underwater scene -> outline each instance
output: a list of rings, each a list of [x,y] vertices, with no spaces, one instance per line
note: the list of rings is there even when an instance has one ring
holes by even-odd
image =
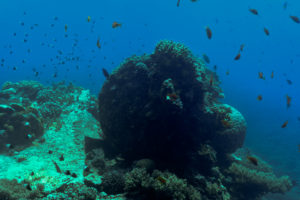
[[[0,125],[0,200],[103,200],[107,199],[122,200],[300,200],[300,1],[296,0],[123,0],[92,0],[88,1],[70,0],[0,0],[0,7]]]

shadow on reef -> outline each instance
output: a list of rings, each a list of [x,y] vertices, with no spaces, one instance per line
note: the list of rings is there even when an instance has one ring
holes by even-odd
[[[230,105],[220,103],[218,99],[223,97],[216,74],[209,70],[202,60],[193,56],[189,49],[181,44],[170,41],[161,41],[157,45],[153,54],[140,56],[133,56],[124,61],[112,74],[108,76],[98,97],[99,109],[99,118],[104,135],[104,139],[99,146],[104,149],[105,159],[114,159],[119,160],[114,167],[106,167],[103,160],[103,187],[111,194],[126,192],[128,198],[134,196],[138,199],[202,199],[255,199],[268,192],[286,192],[293,186],[287,177],[277,178],[272,171],[260,171],[261,163],[253,169],[253,163],[249,165],[250,151],[243,159],[230,155],[243,146],[246,132],[246,123],[242,114]],[[146,160],[148,164],[140,166],[136,164]],[[153,170],[143,170],[151,163]],[[112,193],[109,188],[122,188]],[[275,187],[269,185],[276,182],[279,184]],[[113,183],[124,184],[118,187]],[[262,182],[263,177],[268,179]]]

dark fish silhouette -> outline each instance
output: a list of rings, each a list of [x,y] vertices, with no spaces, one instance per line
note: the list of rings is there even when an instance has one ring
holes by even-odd
[[[290,16],[291,19],[296,23],[300,23],[300,19],[296,16]]]
[[[204,61],[207,63],[210,63],[210,61],[209,57],[205,54],[202,55]]]
[[[103,75],[104,75],[106,79],[109,79],[110,76],[108,72],[105,68],[102,68]]]
[[[212,38],[212,31],[211,30],[208,26],[204,29],[206,29],[207,38],[210,39]]]
[[[267,36],[271,35],[270,34],[268,29],[266,28],[264,28],[264,31]]]
[[[292,85],[293,84],[291,80],[288,79],[286,80],[289,85]]]
[[[249,9],[250,12],[255,15],[258,15],[258,11],[255,9]]]
[[[249,156],[247,156],[248,161],[252,163],[253,165],[257,166],[258,165],[258,161],[255,157]]]

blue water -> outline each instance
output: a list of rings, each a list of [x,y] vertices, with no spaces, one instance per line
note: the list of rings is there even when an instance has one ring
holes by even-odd
[[[94,95],[98,93],[105,79],[101,71],[103,67],[110,72],[120,64],[123,59],[134,54],[139,55],[152,52],[157,42],[162,39],[168,39],[183,43],[189,47],[195,55],[201,56],[205,53],[210,59],[209,67],[217,66],[217,71],[226,97],[223,101],[235,107],[242,112],[248,122],[248,129],[245,145],[257,154],[274,166],[276,173],[289,175],[295,180],[300,180],[300,153],[297,148],[300,143],[300,90],[300,25],[292,21],[289,16],[293,15],[300,16],[300,2],[296,0],[283,1],[261,0],[246,0],[242,1],[232,0],[200,0],[196,2],[181,0],[179,8],[176,6],[177,0],[93,0],[87,1],[51,0],[0,0],[1,11],[0,16],[0,65],[0,85],[6,81],[17,81],[27,79],[41,81],[44,85],[64,80],[90,89]],[[241,44],[245,45],[240,60],[234,61]],[[209,26],[213,33],[211,41],[206,37],[205,26]],[[292,98],[291,106],[287,109],[286,94]],[[111,24],[115,21],[123,25],[113,29]],[[263,72],[266,80],[258,79],[258,72]],[[249,12],[249,8],[257,9],[258,16]],[[287,119],[289,123],[285,129],[280,127]],[[268,37],[264,32],[264,26],[271,32]],[[101,48],[96,47],[97,39],[100,39]],[[263,98],[262,102],[256,99],[260,93]],[[269,78],[274,70],[274,79]],[[92,17],[91,22],[87,21],[88,16]],[[288,84],[287,80],[291,80],[293,84]],[[65,32],[65,24],[69,28]],[[225,75],[228,70],[230,75]]]

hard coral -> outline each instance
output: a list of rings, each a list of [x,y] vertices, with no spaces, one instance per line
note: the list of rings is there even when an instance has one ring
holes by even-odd
[[[125,176],[125,191],[127,191],[129,197],[140,199],[141,198],[147,200],[147,199],[166,200],[174,200],[172,199],[181,200],[201,200],[201,194],[192,186],[188,184],[186,180],[178,178],[176,175],[168,172],[163,172],[156,170],[151,174],[147,173],[146,168],[136,168],[129,172]]]
[[[194,157],[201,144],[208,142],[215,144],[212,148],[218,148],[217,154],[225,154],[233,151],[243,144],[245,130],[235,126],[226,133],[223,141],[224,145],[219,146],[215,139],[219,139],[219,131],[225,131],[218,117],[220,111],[208,112],[209,109],[215,105],[219,105],[218,100],[221,95],[217,80],[213,85],[209,80],[212,74],[202,61],[193,56],[190,50],[182,44],[170,41],[160,41],[151,55],[134,56],[126,60],[111,74],[109,79],[105,82],[99,95],[99,118],[105,138],[103,145],[107,155],[115,156],[119,154],[129,163],[144,158],[148,158],[154,161],[158,167],[177,171],[184,170]],[[244,118],[238,119],[243,122]]]
[[[249,168],[241,164],[234,163],[229,167],[228,172],[232,175],[233,179],[231,187],[235,196],[242,200],[248,200],[257,199],[262,196],[269,192],[274,193],[284,193],[288,191],[292,188],[292,183],[288,176],[276,177],[272,171],[266,172],[255,169]]]

